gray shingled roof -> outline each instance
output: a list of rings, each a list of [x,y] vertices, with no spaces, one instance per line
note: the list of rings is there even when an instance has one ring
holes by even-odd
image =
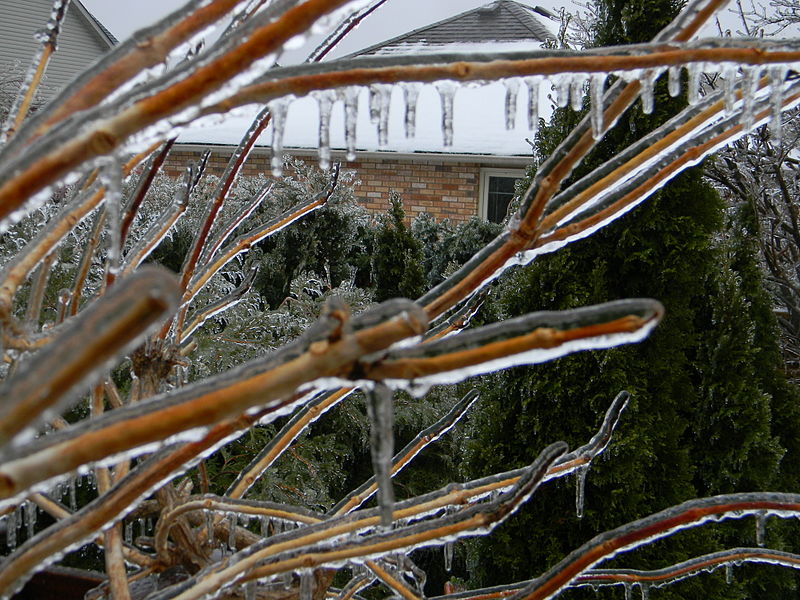
[[[98,30],[102,37],[104,37],[111,47],[116,46],[119,42],[115,36],[86,8],[80,0],[75,0],[74,3],[78,10],[83,13]]]
[[[402,53],[403,48],[419,46],[442,46],[455,43],[466,44],[478,44],[492,42],[518,42],[522,41],[541,42],[554,39],[553,35],[534,15],[534,10],[530,7],[511,0],[497,0],[481,7],[460,14],[369,47],[354,54],[358,56],[394,53]]]

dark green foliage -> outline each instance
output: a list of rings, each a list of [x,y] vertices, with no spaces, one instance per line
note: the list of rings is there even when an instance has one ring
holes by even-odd
[[[387,214],[382,216],[380,224],[375,233],[373,265],[373,278],[375,286],[375,300],[379,302],[395,297],[416,298],[422,295],[425,288],[424,274],[422,267],[423,257],[421,245],[412,235],[405,222],[405,215],[399,194],[392,192],[390,196],[390,208]]]

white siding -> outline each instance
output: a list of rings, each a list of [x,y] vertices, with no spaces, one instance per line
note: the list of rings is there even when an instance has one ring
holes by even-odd
[[[68,10],[58,42],[58,50],[50,61],[42,87],[45,97],[49,98],[68,83],[74,76],[96,61],[110,47],[107,43],[81,13],[79,7],[73,2]],[[33,38],[34,33],[45,26],[49,17],[53,0],[0,0],[0,68],[4,74],[15,67],[25,72],[28,68],[38,43]]]

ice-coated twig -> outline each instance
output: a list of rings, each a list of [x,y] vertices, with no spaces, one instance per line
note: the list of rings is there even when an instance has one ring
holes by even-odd
[[[423,450],[429,445],[437,441],[445,434],[450,431],[475,403],[479,396],[477,390],[471,390],[442,417],[435,423],[421,432],[393,457],[390,472],[393,477],[404,468]],[[357,509],[378,490],[374,475],[358,488],[349,493],[332,508],[329,514],[341,515]]]
[[[417,594],[412,590],[399,578],[394,576],[389,570],[382,567],[378,562],[369,560],[365,562],[365,565],[376,574],[379,579],[391,590],[406,600],[421,600],[421,596]]]
[[[353,577],[340,592],[336,598],[336,600],[349,600],[361,589],[370,585],[375,579],[376,577],[365,574],[358,574]]]
[[[723,495],[691,500],[600,534],[574,551],[565,558],[512,597],[516,600],[542,600],[549,598],[571,584],[576,578],[595,565],[614,556],[660,539],[680,530],[726,519],[735,519],[756,515],[762,512],[782,518],[796,518],[800,512],[800,495],[763,492]]]
[[[251,461],[246,468],[242,470],[228,488],[225,495],[231,498],[242,498],[246,492],[305,429],[325,413],[347,397],[353,392],[353,388],[343,388],[336,391],[324,393],[302,407],[281,429],[272,439]]]
[[[250,290],[258,271],[257,266],[253,266],[247,273],[238,287],[218,300],[200,309],[194,314],[192,319],[188,325],[184,327],[182,338],[184,343],[200,327],[209,319],[231,308],[240,302],[243,298]]]
[[[70,294],[69,316],[73,316],[77,314],[85,283],[89,273],[95,252],[99,246],[102,234],[105,224],[105,207],[101,207],[95,214],[94,220],[88,236],[84,243],[83,250],[79,264],[74,276]]]
[[[50,271],[58,254],[57,250],[52,250],[37,267],[32,277],[32,285],[29,294],[28,303],[25,316],[25,321],[32,331],[36,331],[38,328],[40,314],[48,280],[50,276]]]
[[[471,296],[456,310],[431,328],[424,338],[426,342],[442,338],[456,334],[467,328],[471,320],[475,316],[486,299],[489,293],[489,289],[485,289],[480,292]]]
[[[58,411],[88,379],[97,375],[97,370],[109,360],[126,352],[135,346],[141,338],[175,309],[178,299],[178,291],[174,278],[163,269],[151,267],[125,279],[72,320],[69,327],[62,331],[52,344],[43,349],[31,360],[24,363],[16,374],[0,384],[0,393],[6,400],[0,408],[0,444],[6,444],[24,430],[37,424],[45,411]],[[50,381],[49,385],[43,386],[42,381]]]
[[[362,21],[388,1],[386,0],[372,0],[369,4],[356,11],[343,20],[307,58],[306,62],[311,63],[319,62],[341,42],[344,38],[361,24]]]
[[[342,308],[329,311],[299,339],[262,358],[256,359],[208,380],[194,383],[154,398],[149,402],[125,406],[90,422],[83,422],[72,427],[10,450],[5,463],[0,466],[0,499],[14,497],[29,486],[75,469],[81,465],[117,455],[182,433],[204,428],[258,406],[264,406],[276,411],[284,407],[284,399],[291,398],[300,386],[317,380],[324,381],[334,379],[338,382],[355,368],[359,358],[385,349],[394,343],[423,333],[428,323],[424,314],[413,302],[398,299],[386,302],[348,321]]]
[[[33,63],[30,67],[22,86],[10,109],[5,123],[0,132],[0,144],[6,139],[12,137],[25,118],[48,65],[50,59],[57,50],[57,41],[66,12],[70,4],[70,0],[54,0],[50,18],[45,29],[38,31],[35,37],[41,43],[41,47],[36,53]]]

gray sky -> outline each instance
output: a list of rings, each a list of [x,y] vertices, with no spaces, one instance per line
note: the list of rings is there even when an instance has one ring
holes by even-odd
[[[384,40],[490,2],[492,0],[390,0],[370,17],[350,37],[342,43],[337,54],[347,53]],[[123,39],[134,31],[151,23],[186,4],[186,0],[137,0],[133,3],[129,0],[82,0],[83,4],[119,39]],[[566,3],[562,0],[517,0],[524,4],[543,6],[555,12]],[[306,54],[313,49],[313,44],[309,44],[305,51]]]

